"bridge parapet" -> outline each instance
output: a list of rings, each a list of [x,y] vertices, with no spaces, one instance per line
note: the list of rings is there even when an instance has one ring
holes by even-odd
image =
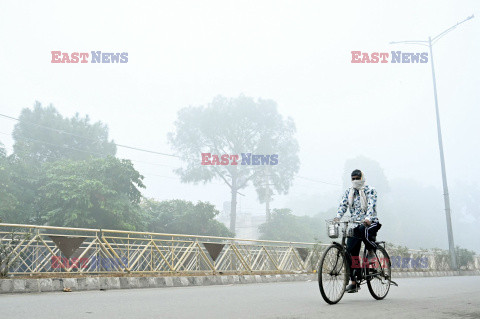
[[[317,268],[322,252],[330,244],[262,240],[204,236],[111,230],[12,224],[0,223],[0,244],[9,254],[8,273],[12,275],[85,274],[137,274],[141,273],[179,275],[258,274],[312,273]],[[449,270],[448,263],[444,257],[449,255],[425,250],[396,250],[393,245],[391,250],[387,245],[393,271],[416,271]],[[474,260],[467,265],[465,270],[480,270],[480,256],[474,256]],[[0,272],[5,265],[5,258],[0,264]]]
[[[251,274],[312,272],[314,249],[315,244],[311,243],[272,241],[218,237],[111,230],[11,224],[0,224],[0,244],[11,247],[9,273],[13,275],[60,273],[100,274],[109,273],[156,273],[189,274],[246,273]]]

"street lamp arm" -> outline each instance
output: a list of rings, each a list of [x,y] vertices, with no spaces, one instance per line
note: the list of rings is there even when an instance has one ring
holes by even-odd
[[[409,40],[407,41],[396,41],[388,43],[390,44],[412,44],[426,46],[428,47],[428,41],[423,41]]]
[[[471,15],[464,20],[445,30],[436,36],[431,39],[431,42],[427,41],[417,40],[397,41],[393,41],[388,44],[413,44],[427,46],[427,48],[430,44],[432,45],[442,37],[454,29],[461,24],[469,20],[474,18],[474,15]]]
[[[391,44],[408,43],[428,43],[428,41],[416,40],[408,40],[404,41],[393,41],[389,43]]]
[[[447,29],[436,36],[432,38],[432,44],[445,35],[456,28],[456,27],[465,22],[475,17],[473,16],[475,15],[471,15],[464,20]]]

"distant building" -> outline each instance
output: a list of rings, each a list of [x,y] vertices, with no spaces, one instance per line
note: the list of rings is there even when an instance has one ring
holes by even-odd
[[[260,235],[258,227],[266,221],[266,218],[264,212],[260,212],[257,214],[255,214],[251,210],[237,208],[237,214],[235,236],[237,238],[254,239],[258,239]],[[223,202],[223,211],[217,217],[218,220],[223,223],[228,227],[230,226],[230,216],[231,206],[230,201]]]

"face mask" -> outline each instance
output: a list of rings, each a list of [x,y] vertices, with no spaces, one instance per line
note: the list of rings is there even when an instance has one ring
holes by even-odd
[[[358,189],[360,189],[364,187],[365,181],[363,180],[353,180],[352,183],[353,188]]]

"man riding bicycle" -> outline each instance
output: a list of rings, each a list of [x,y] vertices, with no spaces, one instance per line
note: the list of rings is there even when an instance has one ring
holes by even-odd
[[[369,261],[374,257],[377,246],[374,239],[378,230],[380,229],[381,225],[378,221],[376,211],[377,191],[372,187],[365,184],[365,176],[360,170],[356,169],[351,173],[352,187],[348,188],[345,192],[340,203],[335,220],[336,221],[340,220],[349,208],[352,220],[363,221],[364,223],[354,228],[353,237],[347,238],[347,250],[352,258],[347,258],[348,267],[350,268],[350,277],[351,283],[346,287],[346,291],[350,293],[359,291],[359,286],[356,280],[355,268],[352,267],[352,259],[358,259],[362,240],[368,252],[367,257]]]

